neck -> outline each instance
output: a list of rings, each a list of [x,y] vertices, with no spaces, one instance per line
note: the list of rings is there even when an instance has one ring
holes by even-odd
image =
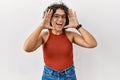
[[[63,31],[62,30],[58,31],[56,30],[52,30],[52,33],[56,35],[59,35],[63,33]]]

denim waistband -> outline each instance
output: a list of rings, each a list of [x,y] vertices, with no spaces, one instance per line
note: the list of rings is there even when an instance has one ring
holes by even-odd
[[[55,70],[51,68],[46,65],[44,67],[44,72],[49,73],[51,75],[62,75],[60,76],[71,73],[73,70],[74,72],[74,65],[71,66],[63,70],[59,71],[60,70]]]

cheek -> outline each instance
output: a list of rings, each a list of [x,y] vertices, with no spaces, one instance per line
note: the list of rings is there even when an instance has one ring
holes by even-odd
[[[64,26],[66,24],[66,20],[64,20]]]
[[[51,21],[50,21],[53,26],[55,24],[55,20],[51,19]]]
[[[50,21],[52,24],[53,20],[53,19],[51,19]]]
[[[53,24],[57,23],[53,20],[50,22]]]

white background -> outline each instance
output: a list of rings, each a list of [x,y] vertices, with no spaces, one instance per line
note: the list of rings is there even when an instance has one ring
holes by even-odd
[[[120,80],[120,31],[119,33],[120,27],[120,4],[119,6],[120,1],[118,0],[63,0],[63,2],[75,11],[76,11],[78,19],[81,24],[83,24],[84,28],[88,30],[91,34],[93,34],[96,39],[98,43],[98,45],[96,48],[90,49],[79,47],[75,45],[74,46],[74,59],[76,68],[76,72],[78,80]],[[23,45],[25,40],[30,34],[34,29],[36,29],[42,20],[43,12],[46,7],[50,4],[56,1],[57,0],[0,0],[0,80],[41,80],[42,72],[44,64],[43,59],[42,51],[42,47],[41,47],[34,52],[30,54],[27,54],[27,53],[23,51]],[[78,32],[74,29],[69,29],[74,31]]]

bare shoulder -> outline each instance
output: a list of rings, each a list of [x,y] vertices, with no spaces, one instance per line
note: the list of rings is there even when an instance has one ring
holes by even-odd
[[[45,31],[41,32],[42,37],[47,36],[48,35],[48,31]]]
[[[65,31],[66,35],[70,42],[73,42],[74,34],[77,34],[75,32],[71,31]]]
[[[47,40],[49,35],[49,31],[43,31],[41,34],[43,41],[43,45]]]

